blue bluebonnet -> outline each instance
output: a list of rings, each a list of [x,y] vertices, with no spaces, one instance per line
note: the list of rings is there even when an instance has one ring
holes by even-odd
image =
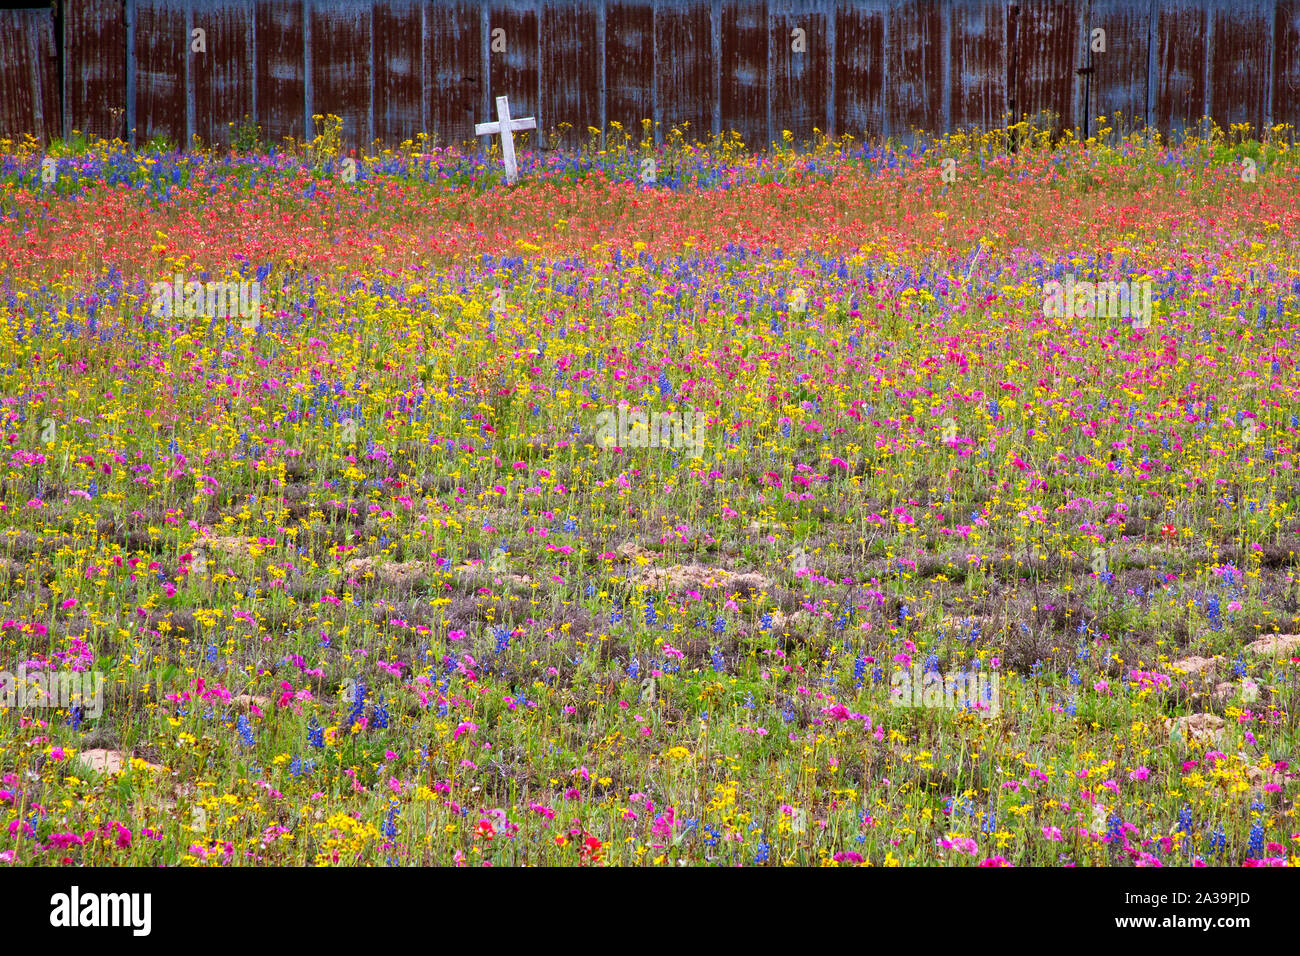
[[[350,710],[343,724],[344,729],[350,728],[363,716],[365,700],[366,690],[363,682],[358,681],[355,686],[353,698]]]
[[[311,746],[319,749],[325,746],[323,730],[314,716],[310,720],[308,727],[308,741]]]
[[[1194,827],[1194,819],[1192,810],[1190,806],[1185,806],[1180,811],[1177,825],[1174,831],[1184,834],[1185,839],[1181,842],[1184,855],[1190,855],[1193,848],[1192,836]]]
[[[1263,855],[1265,846],[1264,829],[1261,820],[1257,819],[1252,823],[1250,831],[1249,842],[1247,853],[1249,857],[1257,859]]]
[[[255,743],[255,738],[250,724],[246,716],[241,714],[237,717],[236,727],[243,743],[250,746]]]
[[[1222,630],[1222,624],[1219,595],[1216,593],[1211,595],[1206,604],[1206,613],[1209,620],[1211,630],[1215,632]]]
[[[1210,838],[1209,843],[1209,852],[1212,854],[1217,854],[1221,855],[1226,853],[1226,834],[1222,823],[1220,823]]]

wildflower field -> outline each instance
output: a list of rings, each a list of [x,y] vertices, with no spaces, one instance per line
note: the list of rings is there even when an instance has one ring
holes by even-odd
[[[652,145],[616,132],[578,155],[526,150],[519,185],[507,187],[494,156],[409,148],[359,159],[354,182],[320,151],[177,155],[97,142],[44,153],[12,144],[0,163],[0,671],[0,861],[13,865],[1283,865],[1300,863],[1297,714],[1300,710],[1300,376],[1300,156],[1284,137],[1061,141],[1004,131],[902,147],[833,142],[751,156],[732,143]],[[1046,307],[1044,286],[1064,281],[1151,283],[1150,320]],[[102,674],[102,701],[43,699],[20,689]],[[252,316],[213,308],[212,283],[258,284]]]

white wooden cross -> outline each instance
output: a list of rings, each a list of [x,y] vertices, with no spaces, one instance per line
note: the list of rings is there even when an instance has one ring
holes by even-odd
[[[536,129],[536,120],[532,117],[511,119],[507,96],[500,96],[495,98],[498,121],[476,124],[476,135],[480,136],[500,134],[502,141],[502,155],[508,183],[514,185],[518,179],[518,172],[513,139],[513,131]]]

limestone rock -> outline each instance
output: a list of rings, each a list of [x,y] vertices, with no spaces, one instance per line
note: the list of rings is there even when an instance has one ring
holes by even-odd
[[[130,765],[131,756],[120,751],[98,748],[79,752],[75,758],[82,766],[92,772],[113,775],[119,774]],[[146,762],[146,768],[153,772],[163,771],[162,767]]]
[[[1257,656],[1265,656],[1273,658],[1300,655],[1300,634],[1269,634],[1245,646],[1246,651]]]
[[[1181,660],[1173,662],[1170,666],[1175,673],[1188,677],[1202,676],[1212,675],[1217,665],[1219,658],[1210,658],[1198,656],[1192,656]]]
[[[1172,740],[1180,740],[1189,744],[1222,743],[1226,723],[1223,718],[1212,714],[1201,713],[1165,720]]]

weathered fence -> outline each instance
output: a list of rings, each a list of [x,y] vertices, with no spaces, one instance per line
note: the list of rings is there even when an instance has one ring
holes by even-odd
[[[0,11],[0,136],[116,135],[229,144],[232,123],[251,115],[271,140],[312,135],[314,114],[340,115],[346,145],[395,144],[428,130],[445,143],[473,139],[473,123],[491,118],[493,97],[508,94],[515,115],[535,115],[542,131],[559,130],[568,145],[586,137],[587,128],[656,120],[660,134],[685,122],[696,137],[735,129],[750,146],[766,146],[788,130],[801,142],[814,133],[909,137],[912,131],[995,127],[1012,118],[1052,110],[1065,128],[1095,129],[1095,117],[1121,113],[1128,123],[1174,134],[1208,116],[1223,127],[1248,121],[1256,130],[1284,122],[1300,127],[1300,0],[821,0],[543,0],[62,0],[58,9]]]

